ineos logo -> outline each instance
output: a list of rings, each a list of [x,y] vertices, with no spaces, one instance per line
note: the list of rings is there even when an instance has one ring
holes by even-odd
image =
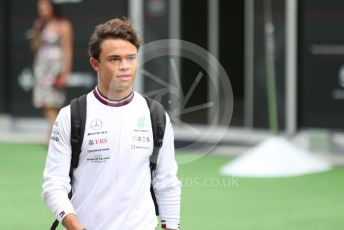
[[[98,119],[94,119],[91,123],[91,128],[94,130],[100,130],[102,127],[102,121]]]

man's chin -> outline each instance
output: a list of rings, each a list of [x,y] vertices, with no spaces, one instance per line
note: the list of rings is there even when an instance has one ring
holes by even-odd
[[[125,91],[131,92],[132,90],[132,86],[130,84],[126,84],[128,85],[125,85],[113,87],[110,86],[109,91],[109,92],[118,93],[127,92]]]

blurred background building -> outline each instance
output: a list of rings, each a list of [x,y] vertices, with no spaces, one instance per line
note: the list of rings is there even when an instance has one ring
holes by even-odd
[[[100,0],[60,0],[64,12],[74,25],[74,58],[73,73],[68,89],[68,101],[73,98],[92,89],[96,82],[96,77],[88,62],[87,45],[89,37],[96,25],[114,17],[125,16],[132,20],[143,36],[144,43],[165,39],[178,39],[187,41],[199,46],[208,51],[219,61],[227,73],[233,92],[233,112],[228,131],[223,139],[223,143],[243,143],[251,144],[263,138],[260,133],[270,135],[271,126],[277,127],[278,132],[294,136],[308,130],[318,130],[310,135],[313,139],[319,137],[327,146],[327,140],[332,141],[341,136],[344,126],[344,31],[342,27],[344,23],[344,1],[340,0],[231,0],[118,0],[114,1]],[[45,127],[41,122],[41,113],[32,106],[31,95],[33,81],[32,70],[33,55],[30,50],[29,39],[32,22],[36,15],[36,0],[0,0],[0,123],[5,137],[10,131],[41,130]],[[212,97],[221,98],[220,92],[209,87],[209,81],[206,76],[200,79],[187,103],[188,108],[204,104]],[[181,89],[185,93],[192,88],[200,68],[189,60],[181,57],[177,59]],[[163,57],[145,63],[144,68],[167,82],[171,82],[173,71],[169,58]],[[205,128],[216,118],[212,117],[211,108],[205,108],[182,114],[178,117],[185,123]],[[139,91],[150,92],[159,88],[159,84],[148,78],[139,78],[137,83]],[[171,94],[166,94],[160,99],[167,108],[172,109],[174,104]],[[268,76],[270,67],[273,71],[274,83],[269,89]],[[183,132],[176,130],[176,138],[184,139]],[[269,45],[272,51],[272,59],[268,59]],[[209,74],[207,67],[203,65],[205,75]],[[229,127],[219,123],[219,129]],[[219,103],[222,107],[227,105]]]

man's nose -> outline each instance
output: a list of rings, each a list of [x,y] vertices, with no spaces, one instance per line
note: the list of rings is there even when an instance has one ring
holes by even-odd
[[[128,69],[130,65],[129,61],[125,58],[122,58],[120,62],[120,69]]]

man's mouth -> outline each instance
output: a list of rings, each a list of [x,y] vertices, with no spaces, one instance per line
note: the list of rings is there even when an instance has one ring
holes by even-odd
[[[123,75],[118,75],[117,78],[121,80],[129,80],[131,77],[131,75],[127,74],[121,74]]]

